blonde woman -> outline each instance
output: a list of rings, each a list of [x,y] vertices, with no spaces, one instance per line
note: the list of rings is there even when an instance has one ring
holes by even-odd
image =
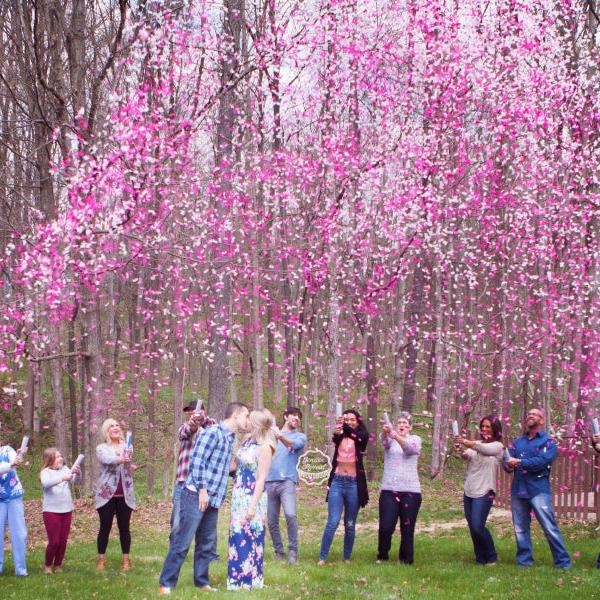
[[[263,493],[266,479],[277,444],[274,428],[274,419],[269,410],[261,409],[250,413],[251,432],[246,440],[241,444],[235,459],[237,468],[232,491],[230,529],[228,559],[228,572],[227,587],[231,590],[242,589],[259,589],[263,587],[263,564],[267,509],[267,496]]]
[[[101,431],[104,442],[98,445],[96,449],[96,455],[101,467],[96,489],[96,509],[99,515],[100,525],[97,541],[98,554],[97,569],[102,571],[105,567],[105,554],[114,517],[116,514],[120,537],[121,549],[123,554],[122,569],[127,572],[131,567],[129,555],[131,542],[130,527],[130,519],[132,510],[136,507],[135,500],[131,457],[125,446],[122,429],[116,420],[109,418],[104,421]]]
[[[51,447],[44,450],[42,468],[40,474],[40,479],[43,489],[43,498],[42,515],[48,538],[45,554],[45,573],[50,574],[61,571],[71,525],[73,506],[71,487],[81,474],[79,467],[68,468],[60,451],[55,447]]]

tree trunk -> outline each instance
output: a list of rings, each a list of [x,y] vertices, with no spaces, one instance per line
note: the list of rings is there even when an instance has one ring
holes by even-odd
[[[77,366],[75,354],[76,349],[75,338],[75,315],[69,321],[67,326],[68,346],[68,352],[69,356],[67,360],[69,400],[71,444],[71,460],[74,461],[79,453],[78,422],[78,412],[76,391],[75,384],[77,376]]]
[[[375,338],[373,331],[372,324],[368,323],[366,333],[366,380],[368,408],[368,427],[370,439],[367,452],[368,464],[367,476],[369,481],[375,480],[375,470],[377,455],[377,410],[378,402],[377,379],[376,365],[377,361]]]
[[[421,310],[424,294],[424,274],[420,264],[416,264],[414,271],[407,318],[408,329],[407,330],[407,350],[402,405],[403,409],[412,413],[416,395],[416,382],[417,362],[419,342],[419,333]]]
[[[336,405],[339,399],[339,381],[340,359],[339,334],[340,302],[337,289],[332,285],[330,289],[328,312],[328,362],[327,385],[328,396],[327,409],[327,449],[329,454],[333,456],[333,444],[331,440],[333,434],[336,412]]]
[[[62,360],[57,358],[50,361],[51,386],[54,403],[54,423],[55,445],[60,451],[64,458],[68,457],[67,447],[67,441],[65,401],[64,393]],[[60,328],[54,324],[50,324],[49,329],[50,337],[53,344],[53,350],[55,354],[61,354]]]
[[[444,327],[444,309],[441,277],[439,273],[435,275],[435,283],[436,329],[435,333],[436,341],[435,361],[436,367],[436,372],[434,388],[434,399],[433,424],[431,474],[432,478],[436,477],[443,470],[446,457],[446,448],[448,432],[448,408],[446,404],[447,360],[444,342],[442,338]]]
[[[404,321],[405,317],[405,280],[403,279],[398,283],[397,295],[398,311],[396,319],[396,330],[393,342],[394,352],[394,365],[393,388],[391,400],[391,404],[392,422],[395,423],[397,415],[400,410],[403,379],[403,359],[405,348],[405,325]]]
[[[252,376],[253,380],[253,405],[256,409],[260,409],[264,407],[263,391],[263,372],[262,339],[262,327],[260,313],[260,277],[258,259],[258,239],[252,249],[252,311],[251,324],[253,343],[253,372]]]
[[[244,21],[243,0],[224,0],[223,9],[223,38],[219,65],[224,92],[220,95],[216,131],[215,163],[220,175],[216,178],[220,183],[214,199],[217,219],[218,223],[225,223],[229,217],[225,197],[230,189],[227,172],[232,168],[235,157],[233,138],[240,117],[239,104],[234,87],[228,87],[239,70],[242,28]],[[219,232],[212,244],[211,254],[216,282],[213,286],[213,295],[210,318],[209,339],[212,361],[209,366],[208,401],[211,414],[218,420],[223,418],[227,401],[227,388],[230,372],[229,358],[231,279],[227,264],[229,260],[229,246],[224,232]]]

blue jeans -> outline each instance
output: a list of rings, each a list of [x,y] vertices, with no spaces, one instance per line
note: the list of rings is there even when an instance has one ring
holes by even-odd
[[[463,495],[464,512],[469,528],[473,543],[476,562],[480,564],[496,563],[497,559],[497,554],[495,548],[493,539],[486,525],[487,518],[494,501],[495,493],[490,490],[487,494],[481,497],[473,498]]]
[[[185,487],[185,482],[181,482],[177,481],[174,487],[172,501],[173,505],[170,520],[170,530],[171,528],[170,539],[173,534],[174,530],[179,529],[180,517],[180,507],[181,495],[182,491]]]
[[[169,548],[159,580],[161,586],[172,588],[176,586],[181,568],[184,562],[193,538],[195,539],[194,562],[194,584],[198,587],[209,585],[208,570],[209,564],[215,553],[217,541],[217,525],[218,509],[210,506],[202,513],[198,508],[198,494],[183,487],[180,498],[179,527],[171,532]]]
[[[0,574],[2,573],[4,562],[4,540],[6,524],[9,523],[12,554],[15,572],[16,576],[27,576],[26,556],[27,530],[25,520],[23,498],[21,497],[12,500],[0,502],[0,530],[1,534],[0,539]]]
[[[275,553],[282,557],[285,553],[279,527],[280,508],[283,507],[287,528],[289,551],[298,552],[298,525],[296,511],[296,485],[292,480],[266,481],[266,490],[268,495],[267,518],[269,531],[272,539]]]
[[[351,556],[355,537],[355,525],[359,507],[358,498],[357,482],[356,477],[343,476],[335,474],[328,495],[328,517],[322,539],[320,553],[320,560],[326,560],[343,511],[344,511],[344,539],[343,560],[349,560]]]
[[[517,561],[520,566],[529,566],[533,564],[533,559],[530,533],[531,511],[533,511],[544,532],[554,559],[554,566],[558,568],[571,568],[571,562],[570,557],[566,549],[553,511],[552,498],[550,494],[541,493],[531,498],[523,498],[511,497],[511,505],[514,529],[517,547]]]

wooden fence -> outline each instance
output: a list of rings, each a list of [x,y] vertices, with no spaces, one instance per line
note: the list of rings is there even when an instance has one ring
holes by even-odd
[[[555,511],[558,518],[564,518],[581,521],[593,521],[600,522],[600,456],[590,449],[586,448],[581,455],[571,456],[560,451],[552,466],[550,479]],[[501,469],[497,490],[494,506],[510,510],[510,489],[513,476]]]

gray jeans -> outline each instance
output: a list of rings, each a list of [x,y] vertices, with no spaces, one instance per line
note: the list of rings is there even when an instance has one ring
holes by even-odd
[[[289,551],[298,552],[298,528],[296,512],[296,485],[292,480],[266,481],[266,489],[268,496],[267,518],[269,531],[271,536],[276,554],[281,555],[285,554],[280,532],[279,525],[280,507],[283,505],[284,514],[286,519],[288,536]]]

